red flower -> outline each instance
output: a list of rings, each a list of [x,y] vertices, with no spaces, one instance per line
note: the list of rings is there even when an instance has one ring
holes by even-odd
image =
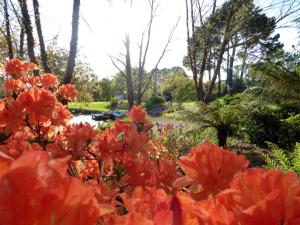
[[[42,88],[43,86],[46,90],[47,89],[54,87],[58,84],[58,81],[56,76],[52,74],[46,73],[47,74],[43,74],[40,78],[41,84],[42,82]]]
[[[79,123],[81,124],[77,124],[69,125],[63,134],[66,144],[66,150],[72,155],[73,159],[77,160],[81,158],[83,156],[84,152],[92,142],[96,135],[96,133],[94,129],[90,124],[86,123],[85,124]]]
[[[296,174],[291,172],[285,173],[275,170],[265,170],[258,168],[250,169],[243,173],[236,175],[231,184],[230,189],[219,194],[216,198],[217,202],[225,206],[227,210],[235,213],[241,224],[246,225],[283,224],[285,225],[298,224],[300,217],[300,209],[299,205],[300,191],[300,181]]]
[[[6,140],[5,144],[1,145],[0,146],[0,151],[1,151],[13,158],[17,158],[21,156],[25,152],[34,150],[41,151],[41,149],[39,145],[35,143],[31,143],[27,140],[31,139],[31,137],[30,133],[25,131],[22,132],[18,131],[20,132],[16,132],[7,140]]]
[[[19,98],[17,99],[23,108],[24,113],[28,115],[29,115],[29,120],[30,124],[41,123],[48,120],[51,116],[56,104],[56,99],[54,95],[50,92],[44,89],[36,88],[32,88],[27,91],[20,94]]]
[[[14,92],[18,93],[23,89],[25,85],[24,84],[21,80],[12,79],[10,80],[5,81],[4,86],[5,91],[10,94]]]
[[[229,187],[230,182],[235,174],[240,171],[244,171],[248,167],[249,161],[243,156],[237,156],[234,152],[227,150],[221,149],[220,147],[209,142],[205,142],[205,143],[198,147],[191,150],[188,156],[180,158],[179,165],[187,175],[182,178],[180,178],[176,181],[175,185],[181,188],[187,186],[191,185],[189,189],[191,193],[196,199],[200,198],[201,199],[206,198],[210,194],[216,194],[221,191]]]
[[[9,168],[0,179],[0,224],[10,225],[29,224],[50,225],[54,224],[61,225],[79,224],[86,225],[95,225],[100,214],[99,207],[94,196],[95,194],[91,188],[82,183],[77,179],[70,177],[66,172],[65,162],[62,160],[58,161],[50,160],[45,152],[37,151],[28,152],[12,163]]]
[[[20,127],[24,122],[24,116],[25,116],[22,105],[17,101],[11,98],[9,98],[5,101],[1,101],[0,104],[0,129],[6,133],[6,134],[10,134],[15,131],[19,130],[22,127]]]
[[[119,214],[123,216],[114,215],[110,215],[104,218],[105,224],[110,224],[119,225],[123,224],[134,225],[173,225],[173,213],[170,208],[171,200],[171,196],[169,196],[162,190],[157,189],[149,188],[136,187],[131,194],[126,194],[124,193],[119,196],[120,202],[117,201],[115,204],[119,210]],[[123,214],[126,213],[126,215]]]
[[[0,180],[2,176],[2,175],[6,173],[6,172],[9,168],[13,161],[13,160],[14,159],[9,156],[0,151]]]
[[[140,105],[138,106],[133,106],[128,114],[128,116],[134,124],[135,123],[148,123],[148,121],[146,117],[147,117],[147,113]]]
[[[78,93],[74,85],[70,84],[66,84],[68,85],[63,85],[58,89],[57,94],[58,99],[66,99],[71,101],[76,99]]]
[[[23,65],[22,61],[21,61],[17,59],[12,59],[8,61],[6,65],[5,70],[7,74],[12,75],[14,74],[19,75],[23,73],[24,71]]]
[[[15,75],[20,78],[23,75],[28,72],[28,71],[36,68],[36,65],[29,63],[23,62],[18,59],[12,59],[8,61],[6,65],[5,70],[8,75]]]

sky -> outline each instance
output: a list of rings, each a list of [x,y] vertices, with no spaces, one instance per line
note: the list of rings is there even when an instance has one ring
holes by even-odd
[[[108,0],[87,0],[81,1],[79,39],[78,46],[80,50],[80,57],[90,64],[100,78],[109,77],[119,72],[113,65],[108,55],[119,57],[124,52],[124,46],[122,42],[127,31],[130,35],[132,46],[132,66],[137,65],[138,59],[138,43],[140,42],[142,33],[145,29],[149,20],[149,6],[146,0],[137,0],[131,8],[122,0],[113,0],[112,6]],[[151,70],[155,65],[164,47],[172,28],[180,17],[180,19],[172,41],[165,56],[161,62],[158,68],[167,68],[175,66],[182,66],[182,60],[186,52],[185,0],[159,0],[160,3],[154,19],[148,56],[145,66],[147,70]],[[40,0],[40,8],[43,30],[46,43],[50,43],[54,36],[58,37],[57,41],[59,46],[69,49],[71,31],[72,6],[73,0]],[[280,29],[281,40],[288,49],[297,44],[297,31],[294,29]]]

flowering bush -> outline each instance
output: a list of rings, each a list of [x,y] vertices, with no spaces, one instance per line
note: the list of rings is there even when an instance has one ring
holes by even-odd
[[[247,169],[249,162],[244,156],[239,156],[229,150],[225,150],[209,142],[192,149],[188,155],[180,158],[178,162],[159,153],[165,149],[164,144],[151,141],[148,131],[152,126],[147,117],[147,113],[139,106],[133,107],[129,114],[130,123],[118,120],[112,126],[101,132],[96,130],[88,124],[68,125],[71,115],[66,106],[62,105],[61,101],[75,99],[77,90],[71,85],[58,87],[57,78],[51,74],[45,74],[38,77],[32,75],[33,65],[17,60],[11,60],[6,65],[5,86],[7,98],[0,101],[0,225],[35,225],[107,224],[172,225],[238,225],[268,224],[277,225],[300,225],[300,180],[294,172],[285,173],[275,170],[266,170],[257,168]]]

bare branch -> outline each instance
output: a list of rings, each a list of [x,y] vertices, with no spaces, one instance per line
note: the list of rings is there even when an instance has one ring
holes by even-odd
[[[126,78],[126,74],[121,70],[114,60],[116,59],[116,58],[110,55],[107,55],[110,57],[111,61],[115,68],[119,70],[120,74],[124,75],[122,76]],[[124,63],[123,61],[122,63]]]
[[[156,72],[161,61],[165,55],[169,46],[170,43],[172,42],[174,34],[177,28],[181,18],[179,17],[176,23],[171,30],[168,37],[167,41],[161,54],[153,70],[152,71],[151,75],[149,77],[148,81],[144,86],[143,90],[142,91],[142,96],[145,93],[151,83],[151,81],[150,83],[153,73],[155,73]]]
[[[165,55],[165,54],[167,51],[169,44],[172,42],[174,34],[177,28],[181,18],[179,17],[177,20],[176,24],[174,25],[169,34],[169,36],[166,43],[164,48],[154,68],[154,70],[157,70],[158,66]]]

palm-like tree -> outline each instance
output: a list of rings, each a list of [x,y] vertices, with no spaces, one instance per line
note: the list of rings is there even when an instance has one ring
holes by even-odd
[[[243,111],[243,107],[239,104],[230,104],[223,100],[217,100],[209,104],[199,103],[196,111],[184,111],[179,117],[182,119],[198,123],[202,129],[211,128],[215,128],[217,132],[218,145],[223,146],[227,145],[227,140],[228,136],[236,132],[237,129],[240,122],[241,115]]]

